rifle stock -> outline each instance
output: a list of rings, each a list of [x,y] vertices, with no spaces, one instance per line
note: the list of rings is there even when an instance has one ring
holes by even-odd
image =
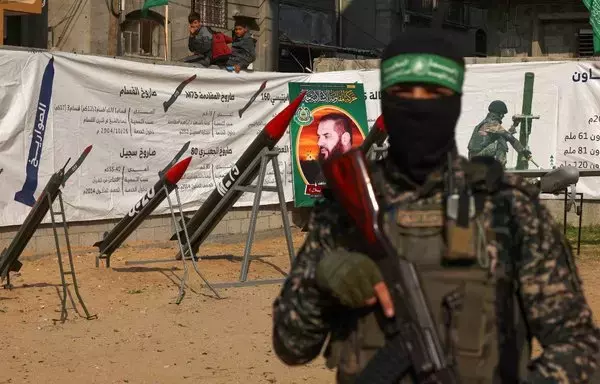
[[[444,350],[423,290],[418,272],[412,263],[399,256],[382,229],[382,217],[364,155],[360,149],[353,149],[323,163],[322,168],[333,197],[341,204],[364,238],[370,256],[377,264],[391,295],[395,309],[395,317],[391,319],[385,317],[380,309],[378,314],[381,326],[386,334],[386,346],[379,351],[359,376],[357,383],[395,383],[410,372],[417,383],[436,383],[440,384],[459,383]],[[394,359],[390,354],[397,355]]]

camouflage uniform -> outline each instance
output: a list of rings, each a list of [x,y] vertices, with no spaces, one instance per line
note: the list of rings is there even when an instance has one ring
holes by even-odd
[[[488,156],[493,157],[497,160],[504,166],[506,165],[508,148],[507,142],[507,138],[510,134],[501,126],[501,118],[497,113],[490,112],[482,122],[475,127],[468,145],[469,154],[469,158],[476,156]]]
[[[466,379],[462,383],[517,383],[510,379],[498,378],[501,363],[497,355],[508,356],[502,349],[507,345],[508,335],[503,333],[512,317],[521,319],[516,342],[508,351],[509,360],[521,352],[520,371],[529,363],[529,383],[587,383],[597,367],[596,357],[600,335],[593,322],[591,311],[585,299],[570,248],[549,212],[537,199],[537,189],[519,177],[500,174],[498,187],[485,194],[482,205],[482,231],[487,234],[484,246],[489,262],[485,271],[466,271],[468,276],[477,276],[483,286],[509,281],[515,283],[513,295],[517,316],[503,316],[504,304],[514,301],[497,295],[487,301],[488,318],[481,326],[485,342],[458,360],[459,372],[481,369],[487,370],[483,377]],[[373,321],[373,308],[355,311],[341,306],[337,301],[317,288],[315,274],[318,261],[330,251],[337,248],[367,253],[357,231],[336,201],[326,200],[316,205],[310,219],[308,235],[292,265],[291,272],[273,306],[274,325],[273,338],[274,349],[281,360],[290,365],[305,364],[318,356],[328,337],[330,338],[325,354],[329,368],[338,367],[338,383],[353,383],[352,375],[360,371],[383,343],[383,337],[367,325]],[[385,217],[386,228],[401,221],[393,214],[399,209],[425,209],[429,206],[439,207],[443,197],[444,182],[440,172],[430,175],[423,187],[417,187],[406,179],[389,158],[371,164],[373,177]],[[428,268],[422,264],[422,247],[438,246],[427,239],[424,244],[413,238],[414,243],[407,243],[404,256],[413,261],[421,272],[424,285],[442,283],[447,276],[444,270],[422,273]],[[473,179],[469,161],[459,157],[454,167],[457,185],[464,185],[466,179]],[[544,348],[542,356],[528,363],[531,340],[534,336]],[[467,333],[477,333],[479,326],[471,326],[471,319],[459,318],[458,331],[462,328]],[[436,318],[440,318],[440,312],[429,294],[430,307]],[[477,366],[491,364],[483,359],[493,355],[492,368]],[[371,329],[372,334],[358,333],[352,329]],[[402,246],[395,240],[403,235],[390,238],[397,248]],[[354,347],[343,346],[349,340],[353,342]],[[490,179],[485,176],[480,178],[484,184]]]

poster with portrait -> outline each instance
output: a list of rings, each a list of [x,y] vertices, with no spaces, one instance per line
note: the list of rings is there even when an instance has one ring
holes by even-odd
[[[325,179],[320,167],[320,163],[336,153],[343,153],[352,148],[360,146],[368,132],[368,126],[363,83],[301,83],[289,82],[289,95],[292,100],[303,91],[307,92],[290,125],[290,142],[292,160],[293,186],[295,207],[311,207],[317,199],[321,198]]]

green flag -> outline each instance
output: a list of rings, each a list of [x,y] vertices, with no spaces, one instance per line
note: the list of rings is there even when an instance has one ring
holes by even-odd
[[[592,27],[593,31],[593,36],[594,54],[600,53],[600,0],[583,0],[584,4],[590,13],[590,19],[589,21]]]
[[[166,5],[168,5],[169,1],[167,0],[145,0],[145,1],[141,9],[143,15],[147,15],[147,12],[149,8]]]

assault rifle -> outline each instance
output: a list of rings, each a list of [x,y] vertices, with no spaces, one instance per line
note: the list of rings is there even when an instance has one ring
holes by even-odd
[[[358,149],[353,149],[345,153],[334,157],[321,164],[329,188],[334,198],[344,207],[368,245],[369,255],[377,264],[381,271],[392,298],[396,314],[392,319],[385,317],[381,309],[378,313],[378,318],[386,337],[386,345],[378,351],[359,376],[356,383],[381,384],[397,383],[409,374],[416,384],[459,384],[458,377],[444,351],[415,266],[399,256],[382,229],[382,219],[363,152]]]

